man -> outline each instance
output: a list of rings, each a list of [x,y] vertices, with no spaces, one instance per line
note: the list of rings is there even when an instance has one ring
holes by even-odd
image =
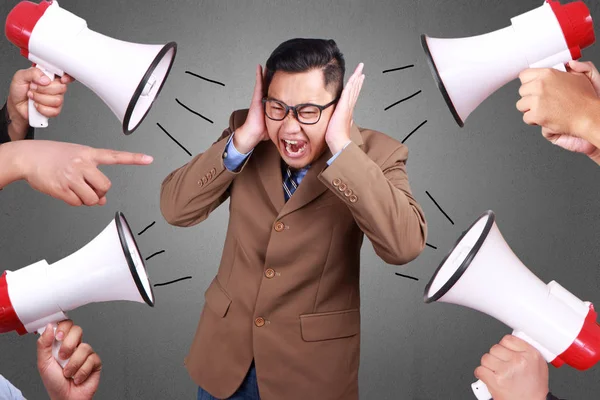
[[[517,109],[524,113],[524,121],[528,124],[541,126],[543,135],[551,142],[568,150],[585,154],[600,166],[600,75],[594,65],[590,62],[570,61],[569,66],[570,72],[566,73],[551,69],[527,69],[520,74],[521,85],[519,93],[522,97],[517,104]]]
[[[542,355],[535,348],[516,336],[506,335],[500,342],[492,347],[481,359],[481,365],[475,369],[475,376],[485,383],[494,400],[560,400],[549,392],[548,384],[549,380],[548,366]]]
[[[365,233],[371,241],[377,254],[387,263],[401,265],[415,259],[425,246],[426,224],[422,210],[411,193],[406,172],[407,148],[396,140],[373,130],[358,128],[353,122],[353,111],[364,80],[361,63],[343,88],[345,65],[343,56],[333,40],[293,39],[281,44],[268,58],[264,80],[261,67],[257,66],[254,92],[249,110],[236,111],[231,115],[229,126],[209,149],[165,178],[161,192],[161,210],[168,223],[179,226],[192,226],[206,219],[212,211],[229,198],[229,225],[219,271],[205,293],[206,302],[186,363],[190,375],[199,386],[198,398],[357,400],[360,334],[360,250]]]
[[[73,79],[67,75],[51,82],[37,67],[16,72],[11,83],[7,102],[0,112],[0,189],[14,181],[24,179],[35,189],[74,206],[89,205],[106,205],[106,195],[111,185],[110,181],[97,167],[101,164],[115,164],[146,165],[152,162],[152,157],[146,155],[92,148],[82,145],[49,141],[34,141],[21,139],[33,139],[34,132],[28,123],[28,100],[33,98],[38,112],[48,117],[55,117],[60,113],[68,83]]]
[[[83,331],[70,320],[60,322],[55,334],[50,323],[37,342],[37,366],[44,385],[51,400],[87,400],[92,399],[99,385],[102,363],[99,357],[88,344],[82,342]],[[22,393],[0,375],[0,400],[25,400]],[[59,352],[59,357],[64,360],[70,359],[63,370],[52,354],[52,347],[55,338],[62,342]]]

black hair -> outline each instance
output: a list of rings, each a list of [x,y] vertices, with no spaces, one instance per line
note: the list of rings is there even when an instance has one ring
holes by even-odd
[[[325,88],[329,88],[333,84],[336,98],[340,96],[343,89],[343,85],[345,70],[345,61],[343,56],[334,40],[295,38],[286,41],[280,44],[272,53],[266,63],[266,70],[264,82],[264,94],[266,95],[270,84],[276,71],[281,71],[291,73],[299,73],[309,71],[313,69],[321,69],[323,72]]]

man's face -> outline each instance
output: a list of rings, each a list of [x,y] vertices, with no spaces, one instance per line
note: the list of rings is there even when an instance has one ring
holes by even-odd
[[[283,121],[275,121],[265,116],[266,127],[270,138],[277,147],[282,158],[290,167],[298,169],[303,168],[315,161],[323,152],[326,148],[325,135],[329,121],[334,110],[334,106],[330,106],[321,113],[320,121],[313,125],[300,124],[291,110]],[[275,73],[268,90],[268,98],[277,100],[291,106],[309,103],[322,106],[331,102],[335,96],[325,88],[323,72],[318,69],[300,73],[290,73],[279,71]]]

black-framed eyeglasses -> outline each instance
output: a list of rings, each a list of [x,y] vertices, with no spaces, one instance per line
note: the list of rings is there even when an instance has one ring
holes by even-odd
[[[299,123],[307,125],[312,125],[318,123],[321,117],[323,111],[337,102],[338,98],[325,105],[318,105],[309,103],[301,104],[294,106],[290,106],[278,100],[266,97],[262,99],[265,115],[270,119],[276,121],[283,121],[286,117],[291,109]]]

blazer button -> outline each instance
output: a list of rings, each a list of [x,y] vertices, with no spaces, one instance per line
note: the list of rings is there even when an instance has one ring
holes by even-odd
[[[210,172],[210,173],[213,178],[216,174],[216,169],[214,168],[212,168]]]
[[[275,271],[271,268],[270,268],[265,271],[265,276],[269,279],[273,278],[275,275]]]
[[[350,189],[347,189],[344,193],[344,194],[346,197],[350,197],[353,193],[354,192]]]
[[[261,327],[264,326],[265,322],[264,318],[260,317],[257,317],[254,322],[257,327]]]
[[[349,201],[352,203],[358,202],[357,201],[358,199],[356,195],[352,195],[349,197]]]
[[[282,232],[284,230],[285,226],[285,224],[283,222],[279,221],[275,224],[274,230],[278,232]]]
[[[345,183],[341,183],[338,188],[338,189],[340,192],[344,192],[347,188],[347,185]]]
[[[207,180],[210,180],[212,177],[210,173],[207,173],[206,176]]]
[[[198,184],[201,188],[204,184],[201,179],[200,181],[199,179]]]
[[[202,180],[203,184],[205,184],[209,181],[208,180],[205,175],[203,178],[202,176]]]
[[[341,181],[339,178],[335,178],[332,182],[333,186],[338,187],[340,185]]]

